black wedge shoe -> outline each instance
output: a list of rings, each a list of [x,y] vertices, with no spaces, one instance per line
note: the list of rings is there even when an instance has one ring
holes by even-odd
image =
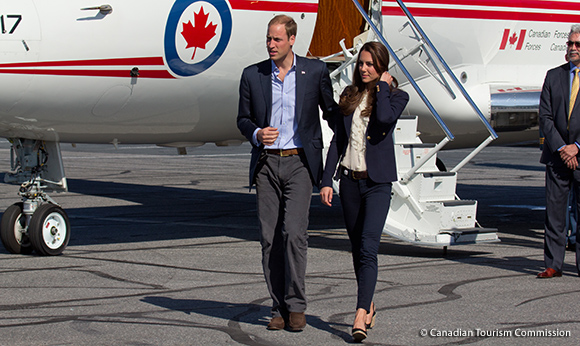
[[[355,342],[363,342],[361,341],[367,338],[367,331],[359,328],[353,328],[352,332],[352,336]]]

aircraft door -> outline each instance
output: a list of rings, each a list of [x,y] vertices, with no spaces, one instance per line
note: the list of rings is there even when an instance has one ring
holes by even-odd
[[[340,40],[345,39],[345,44],[347,48],[352,48],[354,38],[363,32],[366,23],[351,0],[320,0],[319,4],[317,20],[311,43],[309,50],[309,55],[316,56],[327,56],[341,51],[339,44]],[[365,8],[369,8],[369,4],[370,0],[358,0],[361,5]]]

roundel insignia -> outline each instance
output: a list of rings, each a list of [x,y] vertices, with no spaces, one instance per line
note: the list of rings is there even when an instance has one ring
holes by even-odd
[[[182,77],[193,76],[203,72],[213,65],[223,54],[230,40],[232,28],[232,16],[226,0],[177,0],[172,7],[167,21],[164,40],[165,58],[168,65],[172,72]]]

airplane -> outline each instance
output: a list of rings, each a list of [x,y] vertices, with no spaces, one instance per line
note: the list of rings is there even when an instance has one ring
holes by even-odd
[[[11,142],[11,171],[5,174],[5,181],[20,184],[21,201],[6,209],[0,223],[0,239],[10,253],[21,254],[60,255],[70,240],[70,223],[63,208],[47,194],[51,191],[68,191],[59,143],[152,144],[177,148],[181,154],[187,148],[214,142],[217,146],[238,145],[244,141],[236,126],[239,77],[244,67],[267,58],[265,43],[266,24],[273,15],[282,13],[291,15],[298,22],[298,33],[294,51],[300,55],[323,58],[332,70],[342,72],[334,76],[335,94],[348,82],[351,67],[343,65],[356,54],[357,42],[384,36],[401,60],[416,62],[408,68],[393,65],[392,72],[412,97],[405,114],[419,118],[419,129],[411,129],[411,153],[424,141],[437,141],[443,137],[441,125],[432,120],[431,111],[413,84],[430,93],[429,99],[455,137],[446,148],[471,147],[489,135],[477,117],[466,116],[474,108],[457,96],[463,87],[486,119],[500,135],[497,143],[537,140],[537,120],[539,93],[546,70],[564,62],[567,36],[571,23],[580,22],[580,3],[548,0],[415,0],[406,4],[446,61],[452,72],[442,72],[425,42],[402,10],[402,1],[361,0],[358,4],[370,14],[371,22],[365,22],[354,0],[161,0],[150,3],[135,0],[79,1],[0,0],[0,136]],[[421,244],[454,244],[461,235],[475,241],[471,232],[440,232],[428,239],[417,234],[406,236],[410,231],[399,224],[401,239]],[[410,204],[409,210],[420,218],[434,208],[423,206],[406,181],[396,189],[405,203]],[[475,217],[464,210],[455,209],[448,212],[455,223],[444,227],[455,229],[460,221],[472,225]],[[369,29],[373,20],[382,33],[373,34]],[[452,75],[457,76],[459,87],[448,82]],[[430,173],[429,178],[444,179],[439,175]],[[440,179],[435,186],[448,184]],[[434,159],[424,157],[429,166]],[[456,208],[459,203],[445,203]]]

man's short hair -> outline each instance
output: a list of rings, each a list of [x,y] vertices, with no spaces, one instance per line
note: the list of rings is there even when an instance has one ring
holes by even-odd
[[[297,24],[293,19],[292,17],[285,15],[278,15],[274,17],[273,17],[268,24],[268,28],[273,25],[277,25],[281,24],[285,26],[286,32],[289,39],[292,35],[296,37],[297,31]]]
[[[569,35],[569,39],[572,34],[580,34],[580,24],[573,24],[571,27],[571,28]]]

